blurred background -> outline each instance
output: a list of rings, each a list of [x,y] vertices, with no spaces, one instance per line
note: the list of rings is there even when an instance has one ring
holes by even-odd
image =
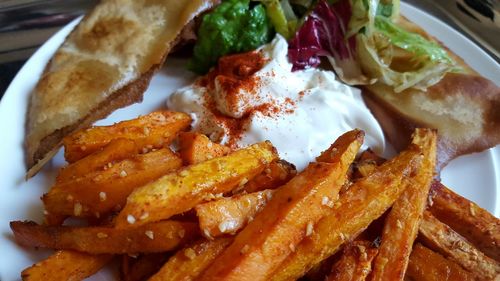
[[[4,93],[14,76],[30,56],[53,34],[70,21],[83,14],[97,3],[97,0],[0,0],[0,99]],[[410,4],[419,8],[435,16],[461,32],[482,48],[499,63],[500,37],[499,0],[405,0]]]

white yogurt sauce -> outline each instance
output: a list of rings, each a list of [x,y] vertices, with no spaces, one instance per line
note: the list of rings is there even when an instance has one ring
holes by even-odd
[[[245,119],[244,131],[236,141],[237,146],[242,147],[265,140],[270,140],[278,150],[282,158],[296,165],[299,171],[333,143],[338,136],[355,128],[363,129],[366,133],[364,148],[369,147],[382,154],[385,147],[384,135],[381,128],[362,100],[360,90],[337,81],[334,72],[315,69],[291,72],[292,64],[288,62],[287,55],[288,44],[284,38],[278,35],[271,43],[263,46],[259,50],[264,58],[268,59],[264,66],[252,76],[259,80],[258,87],[253,88],[251,93],[242,92],[247,98],[236,103],[238,106],[229,106],[225,98],[226,94],[219,86],[215,77],[215,88],[211,90],[196,83],[181,89],[172,94],[167,102],[168,107],[173,110],[187,112],[193,117],[193,130],[209,135],[213,140],[224,144],[230,141],[231,136],[229,128],[215,116],[205,103],[204,95],[209,95],[214,99],[217,109],[226,116]],[[281,112],[271,115],[250,109],[269,102],[280,105]]]

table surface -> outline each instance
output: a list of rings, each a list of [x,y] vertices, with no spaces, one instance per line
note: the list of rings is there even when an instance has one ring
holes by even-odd
[[[48,1],[26,0],[13,0],[0,3],[0,98],[1,98],[12,80],[28,58],[53,34],[63,26],[95,5],[98,0],[52,0]],[[457,23],[456,18],[452,18],[449,14],[444,11],[443,7],[438,7],[433,0],[406,0],[406,2],[423,10],[442,20],[455,29],[460,31],[473,41],[480,45],[476,37],[464,31],[463,25]],[[490,49],[484,47],[482,48],[499,63],[498,52],[498,48]]]

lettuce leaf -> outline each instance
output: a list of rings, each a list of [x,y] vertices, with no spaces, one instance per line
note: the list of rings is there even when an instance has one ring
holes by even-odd
[[[320,0],[315,8],[308,16],[303,24],[289,44],[288,56],[293,65],[293,71],[313,67],[317,67],[321,61],[320,57],[327,57],[340,79],[346,83],[351,84],[364,84],[368,83],[367,78],[362,74],[360,66],[356,59],[356,43],[354,37],[348,38],[346,36],[348,26],[351,15],[351,7],[349,1],[339,1],[334,4],[329,4],[324,0]]]
[[[374,83],[379,81],[394,88],[395,92],[400,92],[410,88],[414,88],[423,90],[440,81],[446,73],[456,70],[454,61],[449,57],[447,52],[438,44],[425,38],[418,34],[409,32],[395,25],[392,20],[399,17],[399,0],[340,0],[330,5],[325,1],[319,1],[316,7],[299,30],[289,46],[289,58],[293,64],[293,70],[315,67],[320,64],[320,57],[327,57],[340,79],[344,82],[351,85],[361,85]]]
[[[380,0],[351,0],[352,11],[352,15],[350,18],[348,23],[349,29],[346,35],[348,38],[360,32],[365,33],[363,34],[371,35],[374,29],[375,17],[377,13],[377,7]]]
[[[413,88],[424,90],[438,82],[443,78],[446,73],[455,70],[455,64],[446,51],[439,45],[435,42],[430,41],[418,34],[406,31],[392,23],[391,20],[383,16],[377,16],[375,22],[376,32],[371,36],[359,33],[357,37],[358,54],[363,71],[371,77],[377,78],[385,84],[393,86],[395,93],[401,92],[409,88]],[[398,71],[392,68],[391,64],[393,57],[395,48],[399,48],[411,54],[405,64],[414,66],[412,69],[404,71]]]
[[[293,10],[288,0],[261,0],[258,2],[262,2],[266,8],[267,15],[275,29],[276,32],[280,34],[284,37],[288,39],[295,35],[296,28],[297,30],[298,19]]]
[[[398,47],[408,51],[414,54],[413,59],[423,61],[429,60],[435,62],[452,63],[452,61],[448,54],[440,45],[435,42],[430,41],[418,34],[406,31],[392,23],[388,18],[381,16],[377,16],[375,22],[376,30],[390,39],[391,43]]]

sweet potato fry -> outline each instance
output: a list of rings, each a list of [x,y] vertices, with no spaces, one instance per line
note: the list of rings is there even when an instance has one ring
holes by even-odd
[[[236,195],[232,197],[223,198],[197,205],[195,209],[199,221],[201,232],[205,237],[211,239],[226,234],[235,234],[241,229],[246,226],[248,222],[252,220],[258,212],[262,210],[266,204],[272,197],[274,190],[265,190],[253,193]]]
[[[83,217],[99,216],[125,205],[127,197],[133,190],[147,183],[157,179],[171,171],[181,167],[182,163],[180,158],[167,148],[166,148],[144,154],[138,154],[115,164],[105,170],[94,172],[83,177],[57,184],[51,188],[49,192],[43,196],[44,204],[49,216],[60,215]]]
[[[361,162],[371,162],[377,165],[378,166],[384,163],[386,160],[369,148],[368,148],[360,154],[358,161]]]
[[[71,280],[82,280],[92,275],[101,269],[104,265],[110,261],[113,256],[111,255],[91,255],[74,251],[61,250],[56,252],[46,259],[41,261],[22,271],[21,276],[23,281],[48,281]]]
[[[152,276],[159,270],[168,259],[169,257],[167,253],[152,253],[150,254],[144,254],[137,257],[131,257],[127,255],[124,255],[123,263],[122,265],[121,280],[126,281],[140,281],[149,279]]]
[[[166,280],[175,281],[194,280],[200,276],[206,268],[210,266],[215,259],[234,239],[230,237],[225,238],[218,238],[214,240],[208,241],[205,239],[199,241],[190,246],[178,251],[175,255],[170,258],[156,274],[149,279],[149,281],[161,281]]]
[[[245,185],[234,190],[233,189],[233,194],[237,194],[242,192],[251,193],[268,189],[274,189],[288,182],[291,178],[295,176],[297,172],[294,165],[290,163],[283,160],[278,160],[272,162],[266,167],[262,173],[249,180]]]
[[[326,150],[321,153],[316,159],[317,162],[334,163],[341,163],[346,166],[350,165],[353,161],[352,155],[352,151],[356,151],[356,155],[359,150],[358,144],[362,144],[364,140],[365,132],[358,129],[354,129],[342,135]]]
[[[292,280],[297,279],[321,261],[335,253],[343,243],[354,238],[387,210],[400,195],[415,175],[415,170],[419,168],[421,162],[420,149],[412,145],[408,150],[404,151],[393,159],[380,166],[373,174],[354,183],[339,199],[334,205],[329,214],[319,221],[312,232],[311,236],[305,238],[296,249],[276,270],[271,280]]]
[[[94,254],[98,254],[109,253],[113,254],[162,252],[171,250],[181,245],[199,235],[198,226],[194,223],[171,221],[162,221],[124,230],[108,227],[84,227],[62,226],[42,226],[32,222],[25,222],[15,221],[10,223],[11,228],[18,244],[25,246],[57,249],[72,250]]]
[[[220,157],[226,155],[230,152],[230,148],[223,145],[212,142],[208,137],[202,134],[193,132],[181,132],[179,135],[179,153],[183,161],[184,165],[190,165],[199,163],[216,157]]]
[[[362,281],[366,279],[372,268],[372,261],[379,251],[372,246],[370,242],[366,241],[356,241],[351,244],[346,246],[343,251],[343,253],[339,260],[333,265],[332,270],[328,277],[324,280],[329,281]]]
[[[104,146],[114,139],[122,138],[134,140],[140,149],[157,148],[162,148],[169,144],[176,136],[181,131],[189,127],[192,119],[185,113],[165,111],[158,111],[140,117],[135,119],[120,122],[110,126],[97,126],[76,132],[64,138],[63,143],[65,150],[65,157],[68,162],[72,163],[96,151]]]
[[[419,238],[426,246],[452,260],[470,272],[480,280],[493,280],[500,276],[500,265],[494,260],[488,257],[481,252],[448,226],[438,220],[430,212],[425,211],[419,230]]]
[[[100,149],[78,161],[73,163],[62,169],[60,171],[56,179],[57,183],[73,180],[84,176],[90,173],[107,169],[108,165],[113,165],[122,160],[133,156],[140,151],[134,141],[126,139],[117,139],[110,142],[110,143]]]
[[[417,243],[413,248],[409,262],[406,275],[412,279],[410,280],[429,281],[468,281],[477,280],[471,274],[454,262],[445,258],[439,254]]]
[[[363,151],[355,163],[353,171],[353,179],[356,180],[360,178],[365,177],[372,173],[376,168],[378,166],[385,162],[386,160],[378,155],[370,149],[366,149],[368,150]]]
[[[371,280],[403,280],[407,266],[413,243],[417,235],[421,217],[426,205],[429,191],[433,177],[436,163],[436,146],[437,136],[436,132],[429,129],[416,129],[413,138],[412,142],[420,147],[424,156],[421,167],[412,181],[394,204],[386,220],[382,233],[382,237],[378,255],[375,259],[373,269]]]
[[[342,160],[336,163],[326,163],[322,162],[312,163],[302,172],[293,178],[286,184],[277,189],[272,198],[261,212],[236,236],[234,241],[214,262],[200,278],[202,280],[267,280],[276,267],[287,257],[304,237],[311,235],[313,225],[330,210],[329,204],[336,201],[340,189],[345,181],[347,171],[361,145],[362,140],[347,132],[336,141],[336,159]]]
[[[434,182],[431,191],[431,203],[429,208],[432,214],[441,221],[445,223],[472,243],[484,253],[490,257],[500,262],[500,221],[494,216],[476,204],[455,193],[438,182]]]
[[[247,182],[251,178],[263,171],[266,165],[278,157],[275,149],[270,142],[262,142],[234,152],[226,156],[212,159],[201,163],[189,166],[175,173],[168,174],[155,181],[137,189],[129,196],[125,207],[118,216],[116,222],[116,227],[124,228],[153,221],[158,221],[189,210],[198,204],[206,200],[211,195],[228,192],[234,188]]]

